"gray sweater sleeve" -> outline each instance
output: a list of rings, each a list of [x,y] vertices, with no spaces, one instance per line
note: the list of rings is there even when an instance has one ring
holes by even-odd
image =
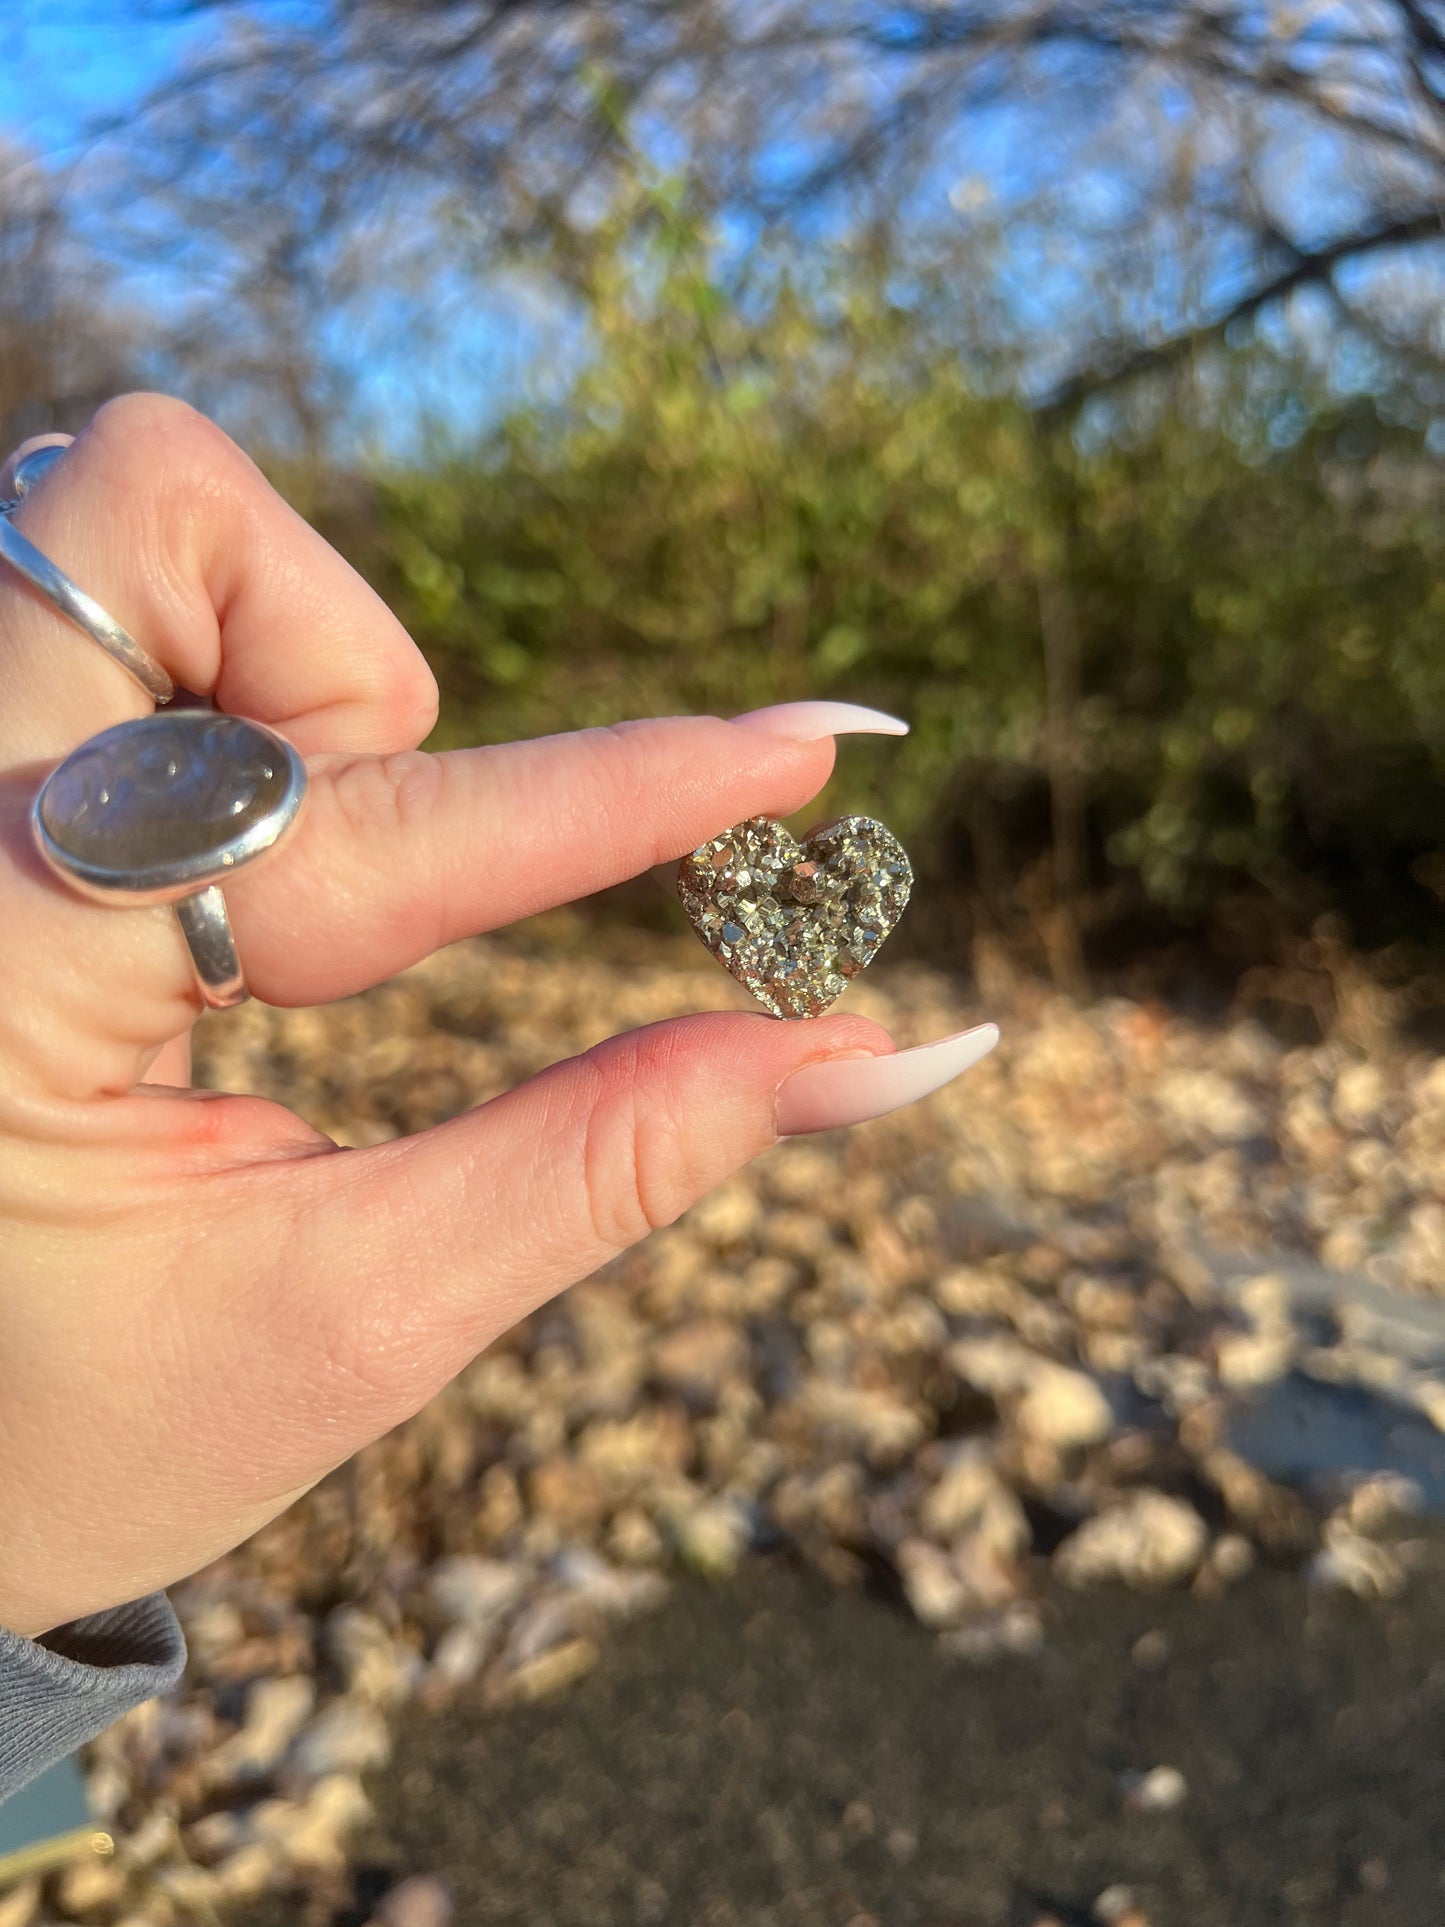
[[[182,1629],[164,1592],[79,1619],[29,1641],[0,1627],[0,1801],[136,1705],[177,1685],[187,1658]]]

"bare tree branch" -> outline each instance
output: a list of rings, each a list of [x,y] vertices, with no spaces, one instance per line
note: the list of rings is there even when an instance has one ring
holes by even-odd
[[[255,370],[268,340],[311,365],[290,392],[334,398],[339,377],[322,337],[340,306],[398,293],[398,259],[424,284],[502,258],[582,259],[591,225],[640,144],[666,153],[698,182],[700,203],[803,235],[853,225],[888,229],[902,258],[947,252],[969,228],[936,184],[945,155],[967,157],[990,116],[1006,111],[1023,134],[987,155],[1002,276],[1020,274],[1014,256],[1072,250],[1070,293],[1040,320],[1036,356],[1060,367],[1048,405],[1071,406],[1095,383],[1150,371],[1349,264],[1436,240],[1445,199],[1445,10],[1438,0],[1346,0],[1285,14],[1250,0],[776,0],[763,15],[746,0],[329,0],[244,9],[233,0],[140,0],[151,23],[211,20],[214,30],[186,69],[158,89],[139,122],[97,122],[91,181],[110,185],[113,233],[141,259],[166,251],[204,286],[229,290],[224,340]],[[1288,182],[1326,165],[1347,185],[1351,224],[1321,236],[1322,216]],[[1087,183],[1107,185],[1107,214],[1085,213]]]
[[[1067,414],[1091,393],[1146,375],[1215,340],[1234,327],[1279,304],[1303,288],[1331,282],[1338,267],[1381,251],[1439,238],[1445,233],[1441,213],[1432,210],[1399,219],[1368,234],[1353,234],[1316,249],[1296,253],[1290,264],[1187,334],[1146,346],[1125,350],[1121,356],[1060,386],[1040,404],[1043,413]]]

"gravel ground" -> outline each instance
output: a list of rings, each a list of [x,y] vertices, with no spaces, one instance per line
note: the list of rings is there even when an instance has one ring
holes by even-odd
[[[362,1893],[419,1872],[442,1880],[467,1927],[996,1927],[1116,1921],[1174,1927],[1435,1927],[1445,1912],[1445,1855],[1438,1821],[1445,1799],[1445,1607],[1438,1587],[1420,1586],[1390,1611],[1310,1591],[1297,1574],[1261,1572],[1205,1611],[1184,1595],[1046,1594],[1047,1640],[1039,1655],[974,1667],[950,1661],[902,1614],[769,1561],[716,1590],[688,1584],[663,1613],[620,1634],[599,1670],[563,1699],[497,1715],[471,1703],[403,1721],[394,1765],[376,1788],[380,1825],[362,1850]],[[284,1927],[279,1911],[243,1917],[242,1927]]]
[[[507,1335],[413,1420],[367,1450],[237,1552],[173,1590],[193,1654],[181,1694],[128,1716],[86,1752],[92,1799],[119,1839],[117,1858],[0,1901],[0,1927],[69,1920],[138,1927],[217,1919],[272,1894],[318,1923],[353,1912],[353,1860],[401,1722],[465,1703],[501,1718],[606,1689],[613,1642],[688,1621],[653,1615],[685,1574],[727,1581],[753,1552],[770,1548],[839,1593],[840,1630],[867,1591],[895,1597],[914,1622],[875,1635],[919,1641],[920,1666],[1033,1666],[1043,1729],[1094,1689],[1084,1657],[1050,1670],[1049,1598],[1077,1594],[1084,1627],[1094,1588],[1131,1588],[1179,1618],[1227,1627],[1261,1558],[1317,1597],[1339,1592],[1388,1617],[1426,1553],[1418,1518],[1445,1485],[1445,1060],[1419,1048],[1285,1047],[1248,1020],[1204,1025],[1122,997],[1083,1008],[1025,989],[984,1011],[959,980],[886,957],[846,998],[909,1045],[997,1017],[1005,1042],[967,1078],[912,1109],[851,1132],[782,1143],[684,1217]],[[602,1036],[679,1012],[746,1002],[692,939],[602,937],[565,918],[451,949],[377,991],[316,1012],[246,1007],[202,1027],[202,1081],[282,1099],[344,1143],[374,1143],[452,1115]],[[1086,1777],[1110,1763],[1078,1726],[1068,1744]],[[1263,1609],[1236,1636],[1265,1640]]]

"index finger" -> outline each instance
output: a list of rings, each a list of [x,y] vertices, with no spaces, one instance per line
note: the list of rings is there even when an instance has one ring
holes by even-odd
[[[704,716],[637,721],[512,744],[382,758],[313,759],[307,808],[292,839],[270,864],[239,873],[226,891],[237,942],[254,993],[273,1005],[329,1001],[383,981],[441,946],[621,882],[688,853],[711,836],[752,815],[786,816],[808,804],[831,774],[834,735],[851,732],[903,734],[906,723],[849,703],[788,703],[730,721]]]

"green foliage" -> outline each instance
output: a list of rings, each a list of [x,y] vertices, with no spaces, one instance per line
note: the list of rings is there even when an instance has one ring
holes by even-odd
[[[636,715],[741,709],[794,696],[836,696],[893,707],[914,724],[910,739],[883,752],[854,746],[825,806],[876,809],[902,834],[936,832],[935,850],[974,808],[962,798],[1039,791],[1065,762],[1080,772],[1097,881],[1108,866],[1136,873],[1152,899],[1188,915],[1241,876],[1288,892],[1320,864],[1367,860],[1371,837],[1409,854],[1445,837],[1438,779],[1445,773],[1442,535],[1433,469],[1414,434],[1313,394],[1308,378],[1253,351],[1217,360],[1139,421],[1120,410],[1089,440],[1040,427],[1020,404],[971,377],[875,263],[818,249],[806,266],[757,261],[747,287],[728,286],[682,182],[642,182],[599,229],[578,275],[594,352],[559,405],[519,407],[483,445],[375,479],[375,524],[351,536],[352,551],[426,649],[445,690],[441,745],[535,735]],[[1043,623],[1066,621],[1078,696],[1051,732]]]

